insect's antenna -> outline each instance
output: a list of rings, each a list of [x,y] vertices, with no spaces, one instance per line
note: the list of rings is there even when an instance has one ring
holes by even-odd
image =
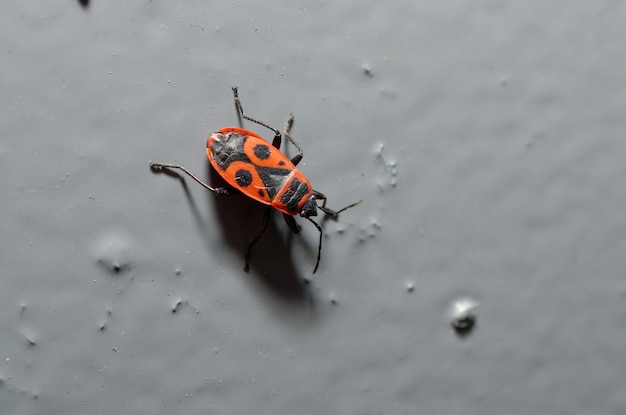
[[[322,244],[322,240],[323,232],[321,226],[316,222],[309,217],[304,217],[308,220],[314,224],[318,230],[320,234],[319,238],[318,251],[317,259],[315,267],[313,271],[313,274],[315,274],[318,268],[320,260],[321,254]]]

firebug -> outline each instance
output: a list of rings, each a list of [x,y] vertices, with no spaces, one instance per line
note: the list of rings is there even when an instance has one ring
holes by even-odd
[[[206,142],[207,155],[212,167],[232,188],[257,201],[268,206],[260,231],[248,246],[245,258],[245,271],[249,270],[249,256],[253,248],[267,228],[272,208],[281,212],[290,230],[296,234],[301,231],[293,216],[299,215],[313,223],[320,233],[317,258],[313,274],[317,271],[320,262],[323,231],[321,226],[310,217],[317,216],[319,209],[331,218],[337,218],[340,213],[359,204],[360,200],[336,211],[326,207],[327,199],[325,195],[313,189],[309,181],[296,166],[303,159],[303,151],[290,134],[294,119],[291,113],[284,126],[284,135],[298,151],[297,155],[290,159],[280,151],[282,136],[279,130],[263,122],[244,114],[238,94],[238,87],[232,87],[235,105],[240,117],[269,129],[275,133],[271,144],[259,135],[249,130],[235,127],[225,127],[210,135]],[[177,169],[182,171],[204,187],[218,195],[231,195],[231,189],[220,187],[211,187],[181,165],[149,162],[152,171],[160,171],[164,169]],[[321,205],[317,204],[318,199],[322,201]]]

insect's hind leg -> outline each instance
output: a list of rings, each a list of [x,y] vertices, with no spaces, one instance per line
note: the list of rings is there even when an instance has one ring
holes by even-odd
[[[252,250],[254,246],[255,246],[267,229],[271,217],[272,209],[271,207],[267,207],[262,220],[261,230],[249,244],[245,256],[245,260],[244,271],[249,273],[249,261]]]
[[[151,170],[156,173],[163,172],[167,169],[177,169],[182,171],[189,176],[198,183],[207,189],[218,195],[229,195],[230,193],[227,188],[221,187],[211,187],[189,171],[184,166],[167,163],[154,163],[150,161],[149,164]],[[174,172],[169,174],[175,174]]]
[[[272,146],[279,149],[282,141],[281,134],[279,130],[263,122],[253,118],[247,115],[243,112],[242,105],[238,96],[238,86],[232,86],[233,96],[234,94],[235,105],[238,112],[238,115],[242,118],[267,128],[273,131],[275,135],[272,142]]]
[[[298,154],[291,159],[291,161],[295,166],[302,160],[303,156],[303,151],[296,141],[290,136],[290,131],[293,125],[294,119],[293,113],[289,117],[285,123],[284,128],[284,134],[287,139],[297,148]]]

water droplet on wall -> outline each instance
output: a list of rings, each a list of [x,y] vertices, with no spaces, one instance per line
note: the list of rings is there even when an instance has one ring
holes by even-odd
[[[463,334],[469,333],[476,323],[477,315],[478,302],[468,297],[463,297],[455,300],[450,307],[449,314],[451,324],[458,334]]]

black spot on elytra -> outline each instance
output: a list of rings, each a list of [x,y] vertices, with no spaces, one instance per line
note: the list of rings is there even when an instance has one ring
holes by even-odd
[[[258,192],[261,197],[264,197],[265,193],[264,193],[263,189],[259,189]]]
[[[235,179],[240,186],[245,187],[249,186],[252,182],[252,174],[248,171],[243,169],[239,169],[236,173],[235,175]]]
[[[253,150],[256,157],[262,160],[268,159],[270,156],[270,150],[268,146],[266,145],[261,144],[257,144],[254,148]]]
[[[287,164],[283,161],[279,161],[279,163],[277,164],[282,165],[280,166]]]

